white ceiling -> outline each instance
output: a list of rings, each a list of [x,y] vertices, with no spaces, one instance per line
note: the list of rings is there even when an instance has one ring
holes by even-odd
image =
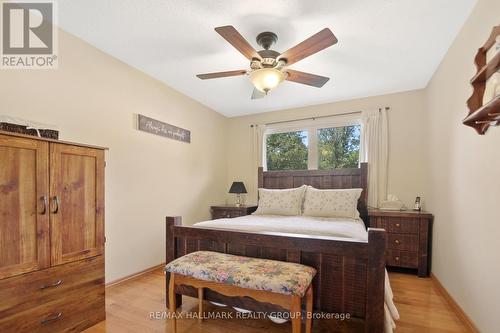
[[[60,27],[111,55],[162,81],[168,85],[226,116],[235,116],[310,105],[421,88],[425,87],[449,47],[474,6],[476,0],[268,0],[238,1],[234,0],[67,0],[58,2]],[[215,26],[232,25],[259,51],[255,38],[259,32],[270,30],[278,34],[279,39],[274,48],[282,52],[328,26],[339,40],[338,44],[294,64],[290,68],[330,77],[330,81],[321,89],[286,81],[263,100],[250,100],[252,86],[247,76],[233,77],[201,81],[195,74],[248,68],[250,62],[213,30]]]

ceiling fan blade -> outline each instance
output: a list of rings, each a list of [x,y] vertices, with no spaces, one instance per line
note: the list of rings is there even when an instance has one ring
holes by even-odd
[[[303,84],[320,88],[321,87],[329,80],[329,79],[330,78],[317,75],[304,72],[297,71],[295,70],[287,69],[286,71],[288,74],[286,80],[295,82]]]
[[[248,59],[251,60],[254,58],[261,59],[260,55],[257,52],[238,31],[232,26],[224,26],[220,27],[216,27],[215,30],[218,33],[232,45],[241,53]]]
[[[232,70],[234,71],[217,72],[211,73],[201,74],[195,75],[199,78],[203,80],[210,79],[225,77],[236,76],[244,75],[248,72],[245,70]]]
[[[266,94],[255,88],[254,88],[251,98],[252,99],[260,99],[265,97],[266,95]]]
[[[287,65],[290,65],[299,61],[324,49],[337,43],[338,41],[330,29],[326,28],[300,43],[289,49],[280,55],[278,59],[287,59]]]

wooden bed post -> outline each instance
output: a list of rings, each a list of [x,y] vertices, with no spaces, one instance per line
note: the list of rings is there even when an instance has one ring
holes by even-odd
[[[368,210],[368,163],[362,162],[364,163],[360,163],[360,182],[361,186],[360,186],[363,190],[359,199],[358,206],[358,211],[359,209],[361,219],[365,222],[365,226],[368,228],[369,227]]]
[[[365,333],[380,333],[384,332],[384,303],[385,281],[385,257],[387,242],[385,229],[372,228],[368,228],[368,259],[367,282],[365,329]]]
[[[264,184],[263,183],[263,167],[258,167],[258,188],[263,188]]]
[[[176,241],[173,230],[175,226],[182,226],[182,217],[178,216],[167,216],[166,219],[166,262],[167,264],[177,258],[177,254]],[[170,273],[166,271],[166,307],[169,308],[169,289]],[[182,295],[176,293],[175,302],[177,307],[182,306]]]

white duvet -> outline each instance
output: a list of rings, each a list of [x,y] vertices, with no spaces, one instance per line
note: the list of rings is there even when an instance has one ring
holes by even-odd
[[[322,218],[303,216],[251,215],[228,219],[220,219],[209,221],[201,222],[194,225],[196,227],[240,231],[274,233],[284,233],[322,236],[366,242],[368,238],[368,234],[365,228],[363,221],[359,219],[335,218]],[[394,321],[399,319],[399,314],[393,302],[393,294],[390,285],[388,276],[386,271],[385,288],[385,333],[391,333],[396,326]]]

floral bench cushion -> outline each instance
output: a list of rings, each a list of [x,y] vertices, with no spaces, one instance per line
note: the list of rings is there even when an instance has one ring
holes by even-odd
[[[270,291],[283,294],[303,296],[316,273],[314,268],[299,264],[263,259],[250,258],[208,251],[197,251],[179,258],[167,264],[165,270],[177,274],[193,277],[202,280],[211,281],[233,285],[240,287],[249,289]]]

